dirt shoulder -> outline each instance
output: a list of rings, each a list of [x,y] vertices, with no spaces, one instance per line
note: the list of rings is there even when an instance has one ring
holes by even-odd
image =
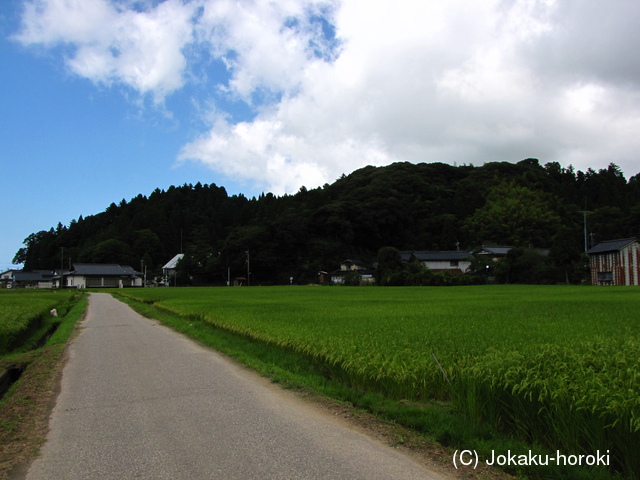
[[[18,479],[23,477],[29,464],[37,455],[40,448],[45,441],[48,430],[48,421],[59,390],[61,374],[66,360],[64,345],[56,345],[6,360],[0,361],[0,369],[17,364],[28,364],[23,374],[3,401],[0,408],[0,479]]]

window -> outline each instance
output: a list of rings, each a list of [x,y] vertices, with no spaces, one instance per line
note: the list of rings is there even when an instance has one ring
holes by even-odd
[[[597,277],[598,282],[612,282],[613,280],[613,273],[611,272],[598,272]]]
[[[457,260],[451,260],[450,262],[450,266],[453,267],[458,267],[459,265],[459,261]]]

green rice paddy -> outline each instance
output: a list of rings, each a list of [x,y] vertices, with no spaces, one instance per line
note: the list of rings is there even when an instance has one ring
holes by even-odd
[[[76,292],[71,290],[61,291],[26,289],[17,290],[3,289],[0,293],[0,355],[5,353],[32,329],[38,327],[39,320],[49,315],[50,310],[68,303]]]
[[[142,289],[117,292],[188,318],[202,319],[223,329],[309,356],[345,383],[364,390],[383,393],[390,398],[420,401],[440,400],[450,402],[451,408],[467,416],[471,423],[488,424],[531,443],[570,452],[590,454],[598,450],[610,450],[613,468],[633,477],[640,471],[640,342],[640,289],[634,287],[508,286],[477,286],[452,288],[403,288],[293,287]]]

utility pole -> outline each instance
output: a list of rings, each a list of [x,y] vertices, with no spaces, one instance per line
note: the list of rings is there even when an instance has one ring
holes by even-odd
[[[592,212],[584,210],[579,212],[583,214],[583,224],[584,244],[584,252],[586,253],[588,249],[588,245],[587,226],[587,215]]]
[[[249,250],[246,251],[247,261],[247,286],[250,286],[250,254]]]
[[[588,249],[588,245],[587,224],[587,215],[591,213],[590,211],[587,211],[587,200],[585,197],[585,207],[583,211],[579,212],[583,214],[583,222],[584,244],[584,252],[586,253]]]
[[[141,273],[143,277],[143,287],[146,287],[146,266],[144,263],[144,259],[141,259]]]
[[[585,211],[583,211],[583,223],[584,229],[585,249],[585,253],[586,253],[588,249],[587,234],[587,212]]]

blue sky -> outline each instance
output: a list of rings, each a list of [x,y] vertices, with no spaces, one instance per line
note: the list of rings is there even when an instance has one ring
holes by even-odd
[[[634,0],[488,0],[483,2],[414,0],[281,0],[277,2],[246,0],[3,0],[0,4],[0,161],[3,195],[0,271],[11,267],[11,260],[29,234],[105,210],[110,203],[186,183],[216,183],[232,194],[289,193],[322,185],[365,165],[384,165],[397,161],[483,164],[488,161],[514,161],[534,157],[583,170],[605,168],[611,161],[619,165],[628,178],[640,172],[640,69],[639,44],[640,4]]]

